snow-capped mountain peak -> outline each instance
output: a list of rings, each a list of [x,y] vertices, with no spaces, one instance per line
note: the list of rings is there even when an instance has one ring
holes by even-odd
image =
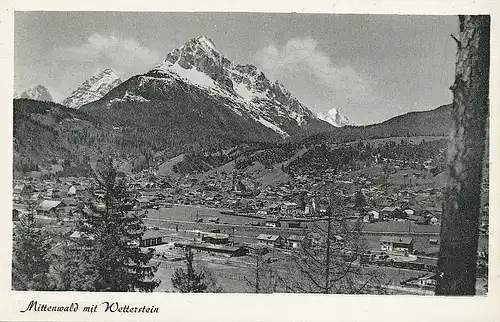
[[[349,121],[347,117],[340,114],[338,110],[335,108],[331,109],[325,113],[318,113],[317,116],[320,119],[327,122],[336,127],[341,127],[349,124]]]
[[[170,64],[178,64],[183,68],[188,69],[192,67],[196,67],[200,69],[203,69],[208,66],[213,65],[221,65],[224,59],[229,62],[224,56],[216,47],[213,41],[209,38],[205,36],[201,36],[192,39],[180,47],[167,54],[167,55],[163,63],[158,66],[160,69],[163,64],[169,65]]]
[[[229,100],[228,106],[240,115],[245,114],[284,137],[290,136],[286,129],[295,126],[301,126],[307,124],[310,119],[317,119],[315,115],[306,107],[299,102],[279,81],[271,82],[256,66],[235,64],[219,51],[212,40],[205,36],[192,39],[182,46],[167,54],[165,60],[145,75],[162,78],[166,81],[179,81],[193,85],[207,91],[210,96],[219,96]]]
[[[17,98],[24,98],[42,101],[53,101],[53,99],[49,91],[45,86],[39,85],[34,85],[25,90],[20,94],[15,94],[16,99]]]
[[[66,98],[62,102],[63,105],[77,109],[86,104],[99,99],[106,95],[109,91],[122,83],[121,79],[118,76],[113,70],[108,68],[94,75],[83,83]]]

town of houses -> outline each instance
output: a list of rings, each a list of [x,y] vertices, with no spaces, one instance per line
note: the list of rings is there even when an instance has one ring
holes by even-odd
[[[426,270],[431,273],[422,276],[423,280],[414,280],[407,282],[413,287],[432,287],[433,279],[429,277],[435,271],[439,246],[439,227],[441,215],[441,188],[411,185],[411,180],[420,174],[404,175],[403,185],[386,185],[378,182],[378,178],[352,174],[348,172],[338,174],[328,171],[319,175],[304,174],[288,180],[265,185],[234,170],[230,173],[217,173],[203,177],[191,176],[175,179],[159,176],[148,170],[127,176],[128,186],[133,193],[133,210],[151,214],[155,211],[159,214],[161,209],[178,205],[197,207],[201,209],[216,209],[222,214],[243,217],[248,220],[235,226],[248,226],[250,242],[235,241],[229,233],[222,233],[208,224],[221,225],[216,227],[230,228],[233,223],[221,221],[218,216],[189,218],[193,223],[205,223],[201,227],[205,232],[198,230],[198,239],[189,240],[183,239],[175,241],[175,247],[188,248],[235,257],[258,252],[264,248],[294,249],[324,243],[320,235],[307,229],[315,220],[323,220],[327,217],[328,200],[321,196],[321,189],[325,184],[334,183],[340,199],[341,208],[336,209],[334,216],[342,216],[352,222],[362,223],[361,230],[369,234],[375,234],[376,243],[371,245],[361,259],[372,264],[385,265],[391,254],[391,265],[398,265],[398,258],[417,255],[420,259],[412,264],[404,264],[404,268]],[[93,179],[83,177],[67,177],[54,180],[15,180],[13,190],[13,222],[30,212],[40,219],[52,220],[61,226],[73,220],[78,209],[90,200],[100,200],[103,196],[103,191],[93,189]],[[169,234],[155,226],[152,215],[140,245],[146,248],[163,244]],[[484,214],[481,218],[480,234],[486,235],[488,231],[488,216]],[[389,222],[399,223],[397,227],[405,227],[394,231],[375,228]],[[420,234],[425,236],[425,242],[416,242],[421,236],[414,236],[416,228],[421,227]],[[487,267],[487,251],[480,253],[481,264]],[[79,231],[67,231],[71,238],[80,238]],[[356,195],[362,196],[362,204],[356,201]],[[179,224],[175,223],[176,231]]]

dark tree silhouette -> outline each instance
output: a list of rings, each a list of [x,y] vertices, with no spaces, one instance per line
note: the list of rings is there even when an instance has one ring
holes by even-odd
[[[187,250],[185,255],[186,261],[186,269],[180,268],[176,268],[172,277],[171,278],[174,287],[182,293],[201,293],[207,290],[207,284],[203,281],[205,276],[204,272],[196,272],[193,263],[193,255],[191,250]]]
[[[144,251],[139,248],[139,243],[144,233],[143,217],[131,211],[130,194],[123,179],[118,179],[116,170],[110,158],[97,162],[95,173],[95,178],[98,188],[104,191],[104,197],[101,203],[95,200],[88,204],[89,208],[81,210],[81,218],[78,227],[82,235],[78,243],[74,247],[85,265],[90,283],[86,283],[84,287],[90,287],[90,291],[128,292],[133,291],[152,292],[161,282],[153,278],[157,268],[148,263],[153,255],[153,250]]]
[[[49,261],[48,257],[50,246],[46,238],[41,232],[40,228],[37,228],[31,211],[28,215],[21,218],[14,228],[13,254],[12,267],[12,288],[15,290],[32,290],[41,291],[50,289],[49,272]]]

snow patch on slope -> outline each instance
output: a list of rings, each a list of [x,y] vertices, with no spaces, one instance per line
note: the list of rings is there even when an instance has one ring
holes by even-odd
[[[192,83],[198,85],[205,87],[210,88],[217,90],[219,89],[214,82],[208,75],[204,73],[199,71],[194,67],[190,69],[185,69],[176,63],[170,66],[169,66],[168,70],[173,72],[177,74],[181,79],[187,80]]]
[[[261,92],[256,91],[248,88],[248,86],[243,83],[234,83],[233,81],[233,87],[236,92],[243,100],[243,102],[247,103],[251,103],[254,98],[266,99],[267,95]]]
[[[123,97],[124,98],[115,98],[109,101],[107,105],[106,106],[109,110],[113,104],[125,102],[139,102],[143,103],[148,102],[150,101],[139,95],[132,94],[127,91],[126,91]]]
[[[274,124],[260,117],[261,118],[255,119],[263,125],[273,130],[279,134],[284,138],[290,137],[290,135]]]

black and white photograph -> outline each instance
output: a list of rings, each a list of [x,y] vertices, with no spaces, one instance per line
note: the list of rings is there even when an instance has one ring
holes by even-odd
[[[118,11],[14,10],[12,31],[13,79],[10,100],[12,135],[10,200],[13,219],[3,227],[12,244],[9,260],[9,292],[32,294],[19,307],[21,314],[54,311],[127,313],[129,318],[159,313],[158,297],[200,292],[208,296],[255,294],[271,299],[284,295],[377,296],[376,300],[453,296],[491,298],[492,284],[490,226],[491,175],[490,82],[492,16],[486,12],[437,14],[207,11]],[[109,294],[109,299],[89,306],[70,299],[75,293]],[[111,294],[143,293],[140,308],[118,303]],[[47,302],[40,294],[66,294],[67,302]],[[148,296],[155,296],[154,305],[146,303]]]
[[[15,12],[14,62],[12,219],[13,225],[12,289],[42,291],[377,294],[444,294],[485,295],[488,291],[488,85],[490,17],[486,16],[423,16],[307,14],[84,12]]]

